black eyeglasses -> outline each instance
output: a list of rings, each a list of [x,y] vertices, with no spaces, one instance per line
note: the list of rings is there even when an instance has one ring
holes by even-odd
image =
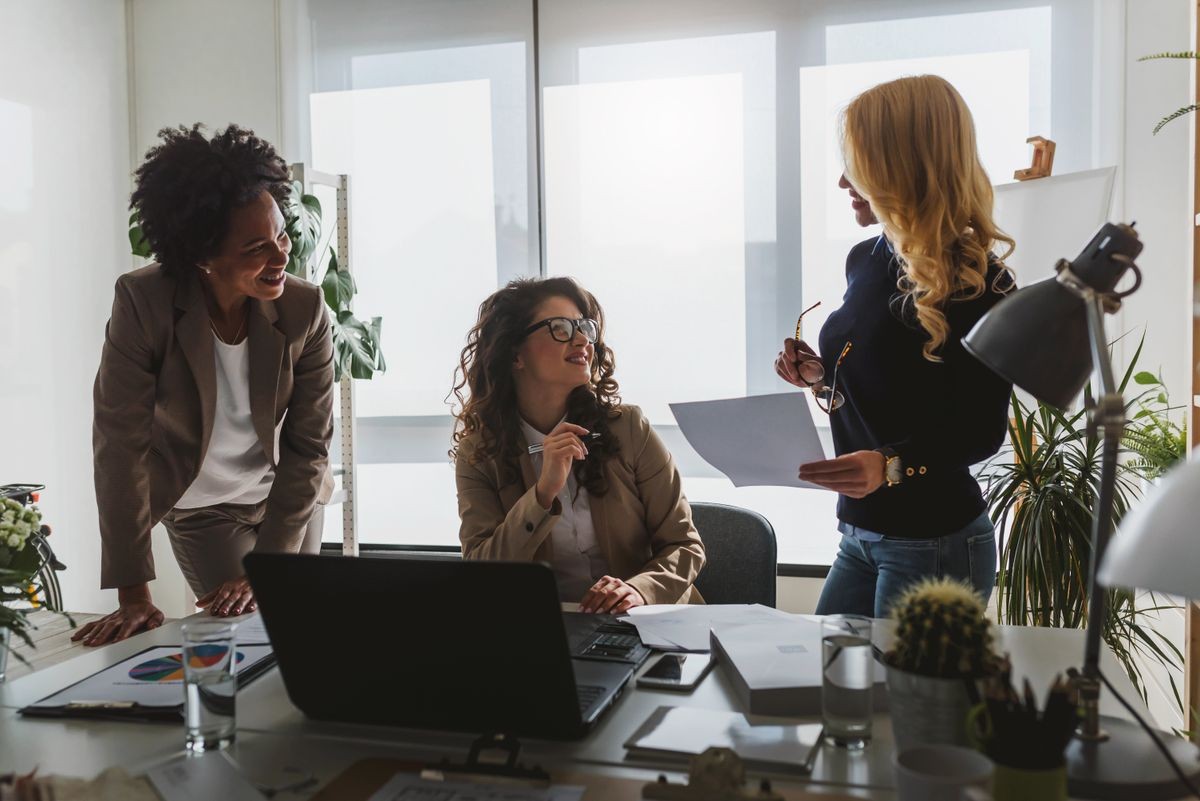
[[[523,333],[525,337],[542,327],[548,328],[553,339],[560,342],[568,343],[574,340],[576,331],[581,332],[589,343],[595,344],[598,339],[599,331],[599,324],[594,320],[585,318],[581,319],[576,319],[564,317],[553,317],[535,323],[526,328]]]

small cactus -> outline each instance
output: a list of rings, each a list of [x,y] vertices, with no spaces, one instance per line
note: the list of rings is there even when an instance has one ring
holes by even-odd
[[[894,649],[887,655],[888,662],[895,668],[915,674],[941,678],[977,678],[993,672],[996,662],[992,647],[992,636],[984,602],[969,586],[949,579],[928,579],[908,589],[893,605],[891,615],[896,624]]]

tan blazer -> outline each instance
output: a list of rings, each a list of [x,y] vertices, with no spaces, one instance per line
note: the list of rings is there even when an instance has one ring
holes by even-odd
[[[192,270],[176,278],[155,264],[120,276],[116,283],[115,297],[94,387],[94,474],[102,544],[101,587],[108,588],[138,584],[154,578],[150,533],[153,526],[173,507],[197,475],[208,447],[215,412],[216,394],[215,359],[210,319],[198,278]],[[328,465],[328,450],[332,436],[333,380],[331,332],[320,288],[287,274],[283,295],[276,301],[252,300],[248,319],[250,412],[260,442],[276,473],[268,498],[266,517],[258,533],[256,550],[293,551],[299,547],[316,502],[328,502],[333,487]]]
[[[622,406],[610,425],[620,444],[620,456],[605,463],[608,491],[602,496],[591,496],[590,505],[597,542],[609,564],[611,574],[630,583],[649,604],[703,602],[693,583],[705,562],[704,546],[692,521],[689,505],[682,492],[680,476],[672,457],[637,406]],[[521,481],[502,483],[499,461],[493,459],[470,465],[468,457],[478,440],[472,436],[462,442],[456,464],[461,543],[464,559],[552,561],[552,530],[563,510],[557,497],[548,511],[536,499],[535,486],[537,478],[528,455],[520,455]]]

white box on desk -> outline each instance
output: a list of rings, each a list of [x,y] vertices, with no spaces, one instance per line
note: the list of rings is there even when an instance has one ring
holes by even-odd
[[[729,677],[745,711],[751,714],[789,717],[819,715],[821,711],[821,626],[818,620],[802,617],[793,619],[751,624],[714,624],[711,629],[712,653]],[[880,712],[887,710],[886,673],[884,666],[875,661],[875,683],[872,695],[875,711]]]

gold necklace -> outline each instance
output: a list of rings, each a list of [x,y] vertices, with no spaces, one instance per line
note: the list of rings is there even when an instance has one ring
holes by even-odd
[[[224,344],[232,346],[238,343],[245,328],[248,320],[249,309],[248,304],[245,308],[242,321],[231,341],[228,341],[223,338],[215,323],[210,316],[210,326],[215,336]]]

